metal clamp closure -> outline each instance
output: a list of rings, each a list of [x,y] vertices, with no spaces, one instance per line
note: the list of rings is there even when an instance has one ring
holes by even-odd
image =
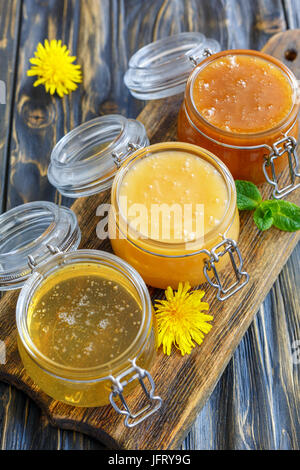
[[[203,50],[202,57],[196,56],[189,56],[188,58],[192,63],[195,67],[203,60],[203,57],[208,57],[212,55],[214,53],[208,48],[206,48]]]
[[[109,377],[112,382],[112,391],[109,398],[112,405],[116,412],[125,416],[125,421],[124,423],[126,427],[131,428],[137,425],[154,413],[161,407],[162,399],[158,396],[154,396],[155,386],[154,382],[149,372],[136,365],[136,359],[128,361],[133,365],[130,369],[121,374],[116,378],[109,376]],[[136,379],[138,380],[146,397],[149,401],[149,403],[137,412],[133,413],[130,409],[123,394],[124,387]],[[119,397],[123,406],[122,410],[115,401],[115,397]],[[149,391],[143,379],[147,378],[150,386]],[[126,376],[130,376],[128,380],[125,380]]]
[[[112,152],[111,154],[114,162],[117,168],[120,168],[121,165],[123,160],[122,160],[125,154],[124,152]],[[133,152],[140,149],[141,147],[140,145],[128,142],[127,147],[128,152]]]
[[[272,149],[269,156],[265,160],[263,164],[263,169],[266,179],[274,188],[273,193],[273,197],[276,199],[280,199],[296,189],[300,186],[300,182],[296,183],[296,178],[300,178],[300,174],[298,171],[299,164],[296,150],[297,142],[295,138],[291,136],[286,136],[273,144]],[[290,174],[290,184],[280,189],[279,190],[278,183],[278,178],[275,171],[274,161],[280,157],[286,153],[288,157],[289,168]],[[267,169],[270,167],[271,171],[272,177],[269,176]]]
[[[249,280],[249,273],[242,271],[243,265],[243,261],[242,256],[236,242],[230,239],[225,239],[208,252],[210,258],[205,262],[204,271],[205,276],[210,285],[218,290],[217,295],[217,300],[223,301],[229,298],[245,286]],[[221,256],[222,257],[227,253],[229,254],[232,266],[236,279],[234,283],[228,287],[224,288],[216,266]],[[210,271],[214,272],[211,278],[208,273]],[[236,254],[238,258],[238,264],[236,261],[234,254]],[[213,282],[213,277],[216,282]]]

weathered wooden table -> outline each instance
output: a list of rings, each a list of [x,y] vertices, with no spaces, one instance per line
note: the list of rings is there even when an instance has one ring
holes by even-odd
[[[6,104],[0,104],[0,199],[2,211],[22,203],[34,200],[54,200],[55,192],[48,182],[46,172],[52,147],[61,136],[77,125],[98,115],[116,112],[132,117],[136,117],[145,104],[132,99],[123,83],[123,77],[130,55],[138,48],[154,39],[182,31],[200,31],[219,40],[224,48],[247,48],[260,49],[273,34],[287,29],[300,27],[300,0],[27,0],[0,0],[0,80],[6,84]],[[300,433],[299,422],[299,376],[300,366],[295,359],[295,349],[300,339],[299,309],[299,269],[300,251],[299,246],[294,252],[260,309],[210,398],[200,413],[182,447],[187,449],[298,449]],[[34,403],[13,387],[0,383],[0,440],[2,449],[101,449],[101,444],[81,434],[52,428]],[[32,87],[32,79],[27,77],[28,59],[32,56],[38,42],[47,38],[63,39],[83,66],[84,82],[76,92],[63,100],[51,97]]]

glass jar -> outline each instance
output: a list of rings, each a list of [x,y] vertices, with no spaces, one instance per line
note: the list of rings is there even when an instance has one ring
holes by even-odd
[[[182,33],[177,35],[162,39],[143,47],[133,55],[129,62],[129,67],[124,78],[125,83],[135,97],[141,99],[157,99],[171,96],[185,90],[184,100],[179,113],[178,122],[178,136],[179,140],[196,144],[209,150],[220,158],[227,166],[235,178],[248,180],[258,183],[266,181],[272,186],[274,198],[282,198],[300,186],[299,180],[300,176],[298,158],[296,151],[298,130],[297,114],[299,109],[297,93],[298,87],[296,77],[285,65],[278,60],[266,54],[255,51],[245,50],[220,51],[220,45],[214,41],[196,33]],[[232,132],[211,124],[198,110],[194,97],[194,85],[198,74],[220,58],[225,58],[229,55],[234,58],[240,56],[262,58],[267,65],[277,68],[290,85],[292,105],[281,121],[274,126],[263,132],[251,133]],[[284,187],[278,179],[279,174],[285,167],[289,167],[290,173],[290,182]],[[276,97],[271,104],[275,110],[278,105],[278,101]],[[262,86],[258,82],[256,87]]]
[[[30,376],[39,387],[53,398],[74,406],[101,406],[111,403],[116,411],[124,415],[126,426],[133,427],[159,409],[161,405],[161,398],[154,395],[155,384],[148,370],[155,358],[155,339],[153,325],[151,300],[146,285],[138,273],[124,261],[111,254],[96,250],[77,250],[80,240],[80,231],[75,214],[70,209],[47,202],[35,202],[16,207],[0,216],[0,286],[2,290],[22,288],[17,302],[16,313],[19,352],[25,368]],[[37,299],[41,298],[41,292],[50,291],[51,286],[61,286],[60,281],[68,268],[71,278],[75,275],[73,269],[83,277],[88,277],[84,270],[87,266],[98,270],[100,277],[129,293],[141,315],[135,334],[121,352],[103,363],[87,367],[71,367],[65,360],[66,348],[71,348],[83,327],[78,320],[65,318],[62,314],[58,300],[52,310],[51,305],[56,294],[42,303],[43,309],[38,309]],[[59,324],[59,334],[63,336],[61,356],[63,361],[55,360],[38,346],[42,336],[47,345],[53,341],[52,336],[54,330],[47,325],[41,330],[41,322],[45,317],[48,310],[54,325]],[[126,401],[126,397],[139,383],[148,401],[147,405],[137,412],[130,409]],[[94,314],[89,305],[89,296],[94,294],[92,284],[84,298],[88,316]],[[121,303],[120,290],[110,300]],[[106,343],[106,348],[113,350],[113,338]],[[38,330],[30,326],[37,315],[42,315],[36,319]],[[91,336],[94,330],[86,326]],[[69,297],[74,298],[75,292],[71,291]],[[98,335],[92,344],[97,345]],[[38,335],[34,336],[32,331],[38,331]],[[106,324],[100,327],[106,328]]]
[[[237,244],[239,232],[239,217],[236,202],[236,193],[234,181],[230,173],[226,167],[219,159],[209,152],[197,146],[189,144],[176,142],[169,142],[154,145],[138,150],[125,162],[117,173],[113,183],[111,200],[112,204],[109,219],[109,230],[111,242],[114,252],[137,269],[147,284],[160,288],[172,287],[177,288],[179,281],[188,281],[195,286],[207,281],[217,289],[217,299],[224,300],[248,283],[248,274],[242,270],[243,262]],[[196,240],[177,243],[162,241],[145,236],[136,230],[124,215],[120,205],[120,189],[126,176],[135,169],[140,161],[158,153],[172,152],[173,154],[184,151],[189,156],[195,156],[210,164],[222,179],[222,183],[226,186],[228,202],[224,215],[212,229]],[[235,282],[230,286],[224,287],[219,274],[223,270],[229,271],[231,268],[234,272]],[[158,202],[164,205],[164,200]],[[208,214],[209,218],[215,214]]]
[[[256,51],[244,50],[235,50],[233,51],[222,51],[207,58],[196,67],[190,76],[187,83],[184,100],[179,113],[178,122],[178,138],[183,141],[190,142],[206,148],[217,155],[227,165],[235,179],[249,180],[257,184],[261,183],[267,180],[272,184],[272,176],[280,173],[287,166],[287,161],[278,153],[287,145],[292,158],[298,134],[298,116],[299,105],[297,101],[297,82],[295,77],[287,67],[275,58]],[[208,65],[219,59],[227,56],[234,57],[242,56],[262,58],[266,63],[274,65],[279,68],[289,82],[292,90],[292,107],[279,124],[274,127],[263,132],[244,134],[221,129],[208,122],[197,110],[193,94],[195,80],[198,74]],[[278,197],[280,189],[276,186],[277,190],[274,196]],[[286,188],[283,192],[288,193],[290,188]],[[292,168],[294,168],[294,162],[290,161]],[[278,181],[275,175],[274,183]]]

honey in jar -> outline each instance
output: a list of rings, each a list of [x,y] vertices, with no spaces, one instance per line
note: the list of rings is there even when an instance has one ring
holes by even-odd
[[[138,383],[138,379],[130,380],[138,371],[135,366],[149,368],[155,355],[155,339],[152,324],[152,310],[151,301],[146,287],[142,279],[131,267],[111,254],[94,250],[78,250],[64,254],[60,253],[51,257],[47,263],[37,267],[24,286],[19,297],[17,307],[18,344],[21,357],[27,373],[41,389],[53,398],[72,405],[81,406],[101,406],[109,403],[114,386],[118,385],[115,391],[116,396],[124,391],[125,397]]]
[[[219,57],[201,69],[195,77],[193,88],[193,98],[197,110],[209,123],[218,128],[232,133],[243,134],[253,134],[269,130],[278,125],[291,112],[293,92],[290,81],[277,66],[260,57],[233,54]]]
[[[228,192],[222,177],[212,164],[192,154],[182,151],[168,151],[162,152],[158,151],[147,158],[140,160],[125,176],[119,191],[120,203],[120,209],[123,214],[127,213],[127,220],[134,228],[140,231],[143,236],[150,237],[162,242],[177,243],[199,239],[212,228],[216,226],[224,216],[228,202]],[[139,218],[135,219],[135,212],[129,209],[140,206],[146,210],[142,211]],[[159,213],[154,209],[160,210],[162,204],[165,204],[166,214],[162,209]],[[176,218],[176,203],[179,210]]]
[[[108,362],[122,354],[130,345],[137,335],[141,324],[142,311],[140,306],[130,292],[114,279],[116,275],[112,269],[90,264],[81,263],[77,265],[71,265],[50,276],[40,287],[30,303],[27,317],[29,334],[33,342],[40,352],[53,361],[68,367],[88,368]]]
[[[297,113],[298,109],[297,96],[297,83],[293,74],[286,66],[276,59],[260,52],[247,50],[224,51],[207,58],[194,69],[187,83],[184,102],[179,113],[178,126],[178,140],[190,142],[206,148],[217,155],[228,167],[234,178],[249,180],[260,184],[267,179],[263,169],[263,164],[273,153],[273,146],[284,137],[297,138],[298,130]],[[275,159],[274,170],[277,175],[289,164],[286,157]],[[270,170],[268,175],[272,177]]]

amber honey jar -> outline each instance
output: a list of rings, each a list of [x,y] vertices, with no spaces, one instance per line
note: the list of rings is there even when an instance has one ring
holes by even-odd
[[[257,183],[267,182],[272,186],[274,198],[281,198],[300,186],[299,179],[298,159],[296,151],[298,131],[298,123],[297,116],[299,109],[297,80],[293,73],[280,61],[266,54],[251,50],[234,50],[220,51],[220,45],[198,33],[182,33],[155,42],[144,47],[134,54],[129,63],[129,68],[125,75],[125,82],[134,96],[141,99],[156,99],[171,96],[184,90],[184,98],[178,117],[178,140],[196,144],[209,150],[221,159],[229,169],[235,179],[244,179]],[[285,187],[280,183],[279,175],[286,166],[290,168],[290,183]]]
[[[256,51],[236,50],[220,52],[207,58],[195,68],[188,80],[183,104],[180,111],[178,121],[178,139],[195,143],[215,153],[227,165],[235,179],[249,180],[257,184],[265,181],[268,168],[268,160],[272,155],[274,147],[287,135],[287,142],[293,143],[298,135],[298,122],[297,117],[299,106],[297,99],[297,83],[293,74],[284,64],[270,56]],[[277,176],[289,162],[284,157],[274,159],[274,170]]]

